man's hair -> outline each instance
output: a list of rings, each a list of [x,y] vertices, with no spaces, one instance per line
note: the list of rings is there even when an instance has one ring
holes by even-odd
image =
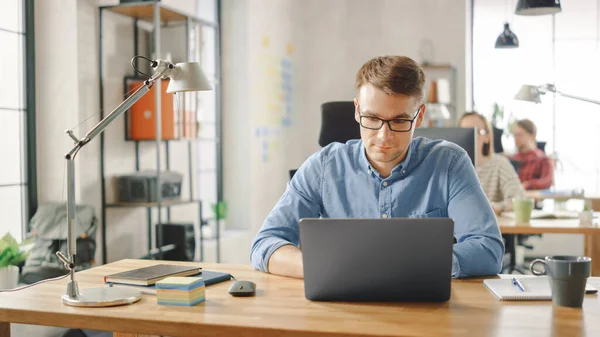
[[[517,125],[523,129],[528,133],[535,136],[537,133],[537,128],[536,126],[531,120],[527,119],[524,119],[516,121],[516,125]]]
[[[494,149],[494,133],[493,128],[485,116],[475,111],[470,111],[464,113],[459,120],[459,126],[464,118],[471,116],[475,116],[481,120],[485,126],[484,129],[490,140],[488,144],[484,144],[482,151],[482,155],[486,157],[490,155],[490,154]]]
[[[413,60],[405,56],[380,56],[370,60],[363,65],[358,72],[356,78],[356,89],[358,92],[363,85],[370,84],[389,95],[398,94],[416,97],[420,103],[424,96],[425,75],[421,66]]]

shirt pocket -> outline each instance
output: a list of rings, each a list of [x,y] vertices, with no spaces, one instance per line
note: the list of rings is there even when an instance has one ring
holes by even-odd
[[[417,213],[409,214],[408,217],[411,218],[440,218],[441,216],[441,211],[439,208],[425,213]]]

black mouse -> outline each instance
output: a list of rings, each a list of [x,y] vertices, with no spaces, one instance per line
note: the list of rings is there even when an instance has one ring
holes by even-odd
[[[253,296],[255,295],[256,287],[255,283],[254,283],[250,281],[236,280],[231,285],[228,291],[232,296],[241,297],[246,297]]]

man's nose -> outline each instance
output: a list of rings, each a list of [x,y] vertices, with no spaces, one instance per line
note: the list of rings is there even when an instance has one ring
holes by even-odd
[[[389,123],[388,122],[384,122],[382,126],[378,131],[378,138],[383,139],[387,139],[392,137],[393,135],[394,130],[393,132],[389,127]]]

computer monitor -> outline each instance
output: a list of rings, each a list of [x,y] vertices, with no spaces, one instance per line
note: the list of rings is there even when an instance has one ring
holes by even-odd
[[[445,140],[456,144],[461,147],[466,151],[475,166],[476,146],[476,133],[475,128],[465,128],[453,127],[451,128],[417,128],[414,133],[414,137],[423,137],[434,140]]]

